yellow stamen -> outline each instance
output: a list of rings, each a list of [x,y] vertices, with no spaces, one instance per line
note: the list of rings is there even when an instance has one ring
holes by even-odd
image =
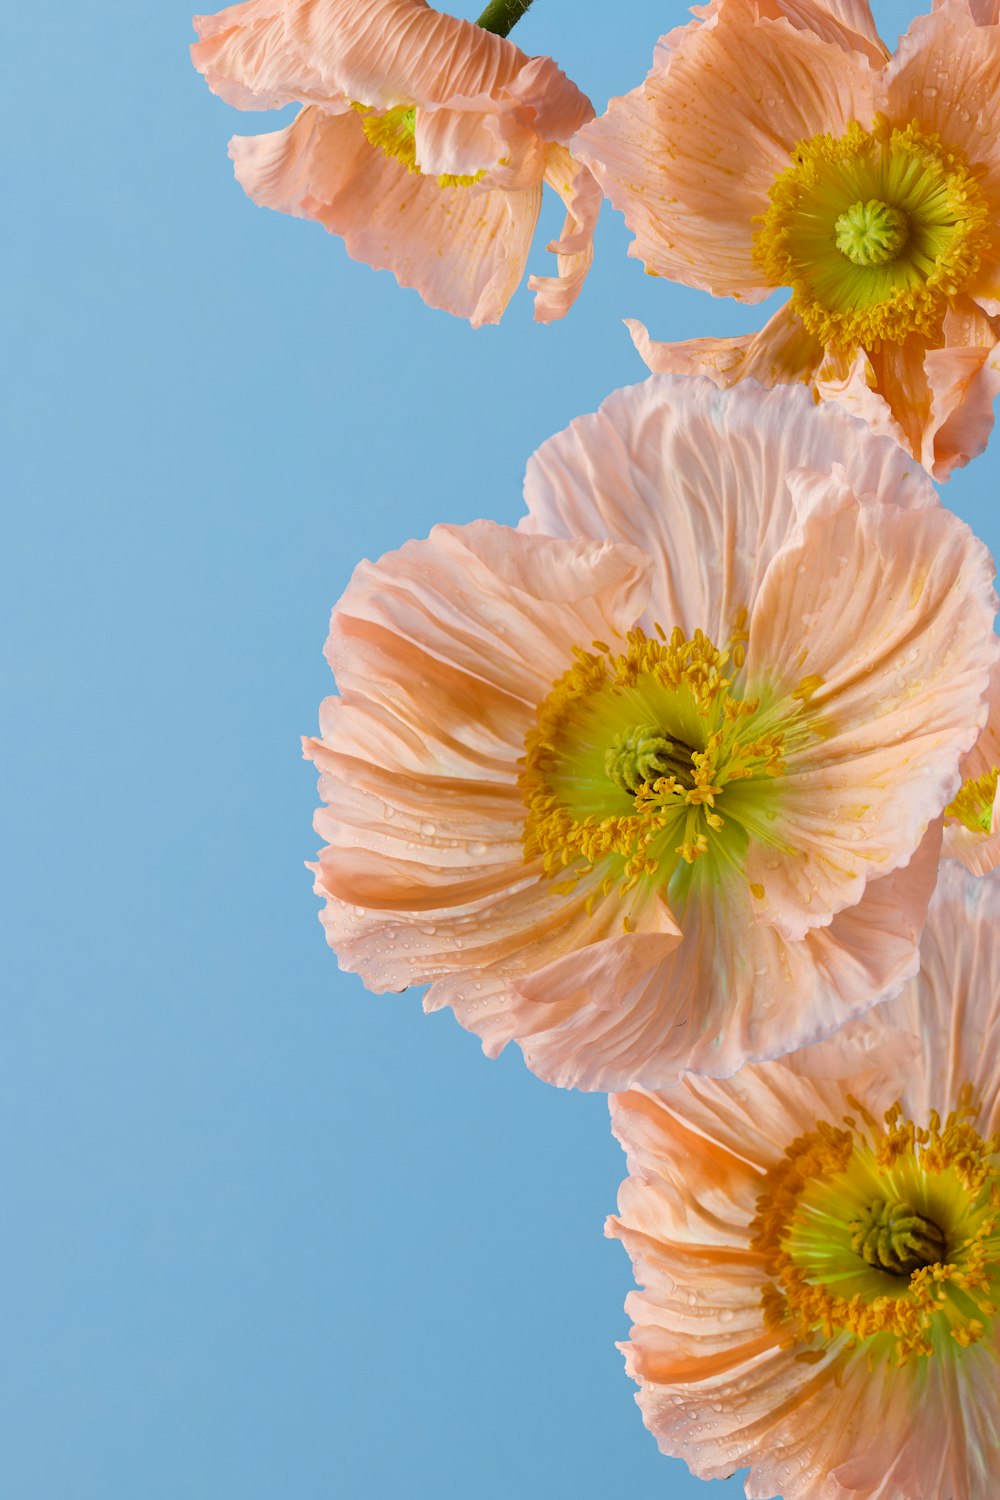
[[[901,342],[912,332],[933,333],[951,299],[973,277],[992,242],[989,211],[974,169],[958,151],[943,147],[938,136],[923,132],[914,121],[900,128],[878,115],[870,132],[854,121],[843,136],[817,135],[795,145],[792,165],[777,177],[770,189],[770,206],[755,237],[755,258],[771,283],[792,287],[791,308],[814,335],[833,349],[879,348],[884,341]]]
[[[964,781],[954,799],[945,809],[946,815],[960,821],[971,833],[988,834],[991,830],[994,805],[1000,768],[995,767],[978,778],[971,778]]]

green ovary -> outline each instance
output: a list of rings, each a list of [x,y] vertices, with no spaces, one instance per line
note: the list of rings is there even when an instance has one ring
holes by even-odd
[[[866,202],[858,201],[835,220],[836,244],[839,251],[857,266],[879,266],[895,260],[904,247],[909,237],[909,222],[904,211],[876,199]]]

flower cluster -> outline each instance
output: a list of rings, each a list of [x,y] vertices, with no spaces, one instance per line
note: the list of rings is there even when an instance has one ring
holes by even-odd
[[[315,882],[330,946],[374,992],[426,986],[425,1010],[450,1009],[492,1057],[514,1041],[532,1072],[554,1085],[607,1092],[630,1172],[608,1231],[624,1242],[637,1272],[626,1361],[658,1443],[705,1478],[748,1468],[747,1496],[811,1500],[985,1500],[1000,1488],[1000,968],[994,937],[1000,910],[1000,666],[992,559],[932,485],[985,447],[1000,369],[1000,18],[987,0],[942,0],[888,55],[864,0],[714,0],[658,43],[649,77],[600,116],[551,58],[526,56],[507,35],[532,0],[494,0],[475,24],[414,0],[250,0],[198,21],[194,62],[214,92],[243,110],[301,106],[286,129],[231,142],[237,178],[255,202],[322,223],[357,257],[473,325],[498,321],[522,281],[546,183],[567,207],[554,275],[530,277],[539,322],[566,315],[587,277],[601,195],[626,215],[635,254],[652,274],[753,303],[784,287],[789,297],[753,335],[662,344],[630,325],[651,374],[545,442],[529,461],[521,523],[443,526],[356,570],[332,617],[326,653],[338,683],[304,752],[321,773]]]

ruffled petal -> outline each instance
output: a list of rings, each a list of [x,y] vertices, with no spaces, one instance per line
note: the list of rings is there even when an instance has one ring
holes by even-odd
[[[542,968],[526,970],[514,981],[509,1024],[531,1070],[558,1086],[608,1091],[634,1086],[672,1088],[686,1071],[727,1078],[747,1060],[775,1057],[823,1038],[852,1017],[895,994],[917,970],[919,937],[937,870],[941,831],[934,827],[907,868],[869,884],[861,901],[797,943],[786,942],[776,929],[754,922],[748,895],[738,882],[706,891],[690,901],[680,920],[684,938],[678,943],[668,931],[639,933],[588,946]],[[646,921],[658,905],[650,902],[640,908]]]
[[[317,221],[342,238],[352,258],[393,273],[400,285],[414,287],[428,304],[469,319],[475,327],[498,320],[522,278],[540,206],[540,186],[515,193],[460,186],[441,186],[436,179],[412,173],[371,146],[354,111],[340,116],[306,108],[286,130],[255,137],[235,137],[230,146],[237,178],[250,197],[263,206]]]
[[[386,110],[400,104],[429,104],[496,93],[510,83],[529,60],[515,45],[471,23],[430,8],[423,0],[254,0],[193,21],[201,40],[191,48],[193,60],[212,90],[240,108],[275,108],[293,101],[329,105],[351,101]]]
[[[955,1107],[962,1089],[970,1086],[983,1108],[976,1126],[987,1137],[1000,1129],[1000,947],[995,940],[1000,922],[1000,874],[977,879],[952,862],[944,864],[931,904],[921,945],[920,976],[891,1004],[872,1018],[889,1033],[910,1030],[921,1038],[921,1064],[911,1070],[901,1096],[909,1117],[922,1120],[932,1108],[944,1116]]]
[[[529,276],[528,286],[535,294],[535,320],[541,322],[554,321],[564,316],[578,296],[593,260],[593,238],[601,203],[600,188],[588,169],[575,160],[565,148],[553,145],[547,152],[545,182],[558,193],[567,210],[560,239],[549,243],[547,249],[558,256],[556,276]]]
[[[993,24],[979,25],[967,0],[945,0],[929,14],[916,17],[902,38],[886,72],[887,103],[890,116],[905,121],[916,120],[924,131],[938,134],[946,147],[958,148],[976,169],[980,186],[994,206],[994,218],[1000,206],[1000,143],[997,130],[998,98],[1000,94],[1000,30]]]
[[[838,44],[846,50],[855,50],[864,53],[874,65],[880,66],[889,54],[878,32],[868,0],[758,0],[758,9],[763,16],[786,18],[792,25],[809,30],[822,39]]]
[[[704,375],[725,389],[745,378],[750,378],[769,388],[777,384],[806,382],[824,361],[824,348],[806,329],[785,303],[756,333],[729,338],[698,338],[670,343],[653,341],[646,328],[637,320],[625,319],[637,351],[651,372],[692,376]]]
[[[747,688],[796,692],[804,680],[809,686],[802,722],[813,738],[789,754],[780,789],[780,836],[796,853],[781,860],[770,847],[751,846],[746,875],[763,888],[757,917],[775,923],[792,940],[858,899],[866,881],[904,863],[958,788],[960,758],[970,749],[985,718],[984,696],[1000,644],[993,635],[993,565],[985,548],[965,525],[941,506],[905,513],[878,496],[859,501],[836,469],[833,476],[792,475],[803,517],[798,534],[772,563],[751,611],[747,652]]]
[[[766,211],[771,183],[789,164],[795,143],[820,131],[842,132],[853,118],[869,124],[873,113],[873,74],[866,57],[781,19],[762,19],[751,0],[722,0],[706,23],[692,23],[662,39],[653,69],[641,87],[611,102],[605,115],[577,133],[573,149],[593,169],[613,205],[621,210],[636,239],[630,250],[652,272],[715,293],[757,302],[772,289],[753,257],[754,219]]]
[[[643,548],[655,562],[650,615],[668,631],[677,624],[689,634],[700,628],[718,643],[728,641],[737,611],[750,607],[770,561],[789,536],[796,517],[786,478],[799,465],[825,472],[840,461],[858,494],[877,494],[901,507],[936,505],[936,494],[921,469],[894,442],[873,438],[866,428],[830,403],[818,408],[807,390],[788,386],[766,391],[749,381],[721,394],[709,380],[655,375],[641,385],[616,392],[593,414],[579,418],[541,446],[529,462],[524,486],[528,515],[521,529],[563,536],[608,537]]]

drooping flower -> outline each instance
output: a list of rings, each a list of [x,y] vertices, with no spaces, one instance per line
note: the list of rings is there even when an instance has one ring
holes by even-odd
[[[747,1496],[806,1500],[984,1500],[1000,1492],[1000,1014],[1000,873],[979,881],[949,862],[934,895],[923,938],[921,973],[900,996],[845,1027],[834,1038],[779,1061],[748,1066],[726,1083],[690,1078],[668,1094],[633,1091],[611,1099],[614,1131],[628,1152],[629,1172],[607,1233],[624,1241],[640,1286],[625,1304],[635,1326],[624,1350],[643,1416],[664,1453],[681,1457],[700,1478],[721,1477],[748,1466]]]
[[[605,1089],[636,1080],[665,1087],[687,1068],[717,1074],[827,1034],[910,978],[939,854],[934,821],[959,787],[959,763],[982,727],[988,673],[995,656],[990,559],[965,525],[941,507],[922,469],[834,406],[817,408],[803,389],[717,391],[708,381],[653,377],[546,443],[529,466],[525,526],[442,527],[375,564],[361,564],[334,613],[327,651],[342,693],[324,704],[321,737],[305,747],[322,771],[318,828],[328,844],[316,869],[329,939],[344,965],[377,991],[430,982],[426,1008],[451,1007],[491,1054],[516,1039],[533,1071],[555,1083]]]
[[[966,0],[945,0],[933,14],[916,19],[891,59],[878,37],[866,0],[827,6],[814,0],[716,0],[699,20],[662,37],[648,78],[579,134],[573,148],[595,171],[636,236],[631,250],[651,273],[754,303],[785,286],[792,296],[758,334],[655,344],[639,323],[630,327],[651,370],[707,374],[722,386],[749,375],[765,384],[805,381],[819,397],[839,400],[881,432],[891,434],[940,479],[983,450],[992,424],[992,403],[1000,378],[1000,27],[977,22]]]
[[[191,48],[194,62],[214,92],[240,109],[274,109],[295,101],[304,106],[291,126],[271,134],[233,138],[229,146],[238,180],[255,203],[316,221],[342,238],[351,257],[394,274],[401,285],[415,288],[427,303],[479,324],[497,322],[522,279],[540,208],[543,180],[557,191],[568,207],[562,237],[548,247],[558,255],[558,275],[531,277],[538,321],[561,318],[577,296],[590,264],[600,194],[592,177],[566,150],[575,129],[594,114],[591,104],[548,57],[529,58],[505,38],[429,7],[423,0],[249,0],[193,22],[201,40]]]
[[[985,875],[1000,863],[1000,809],[997,796],[997,785],[1000,772],[1000,667],[994,667],[987,698],[988,716],[981,735],[961,766],[962,782],[958,793],[946,809],[942,854],[958,859],[975,875]]]

